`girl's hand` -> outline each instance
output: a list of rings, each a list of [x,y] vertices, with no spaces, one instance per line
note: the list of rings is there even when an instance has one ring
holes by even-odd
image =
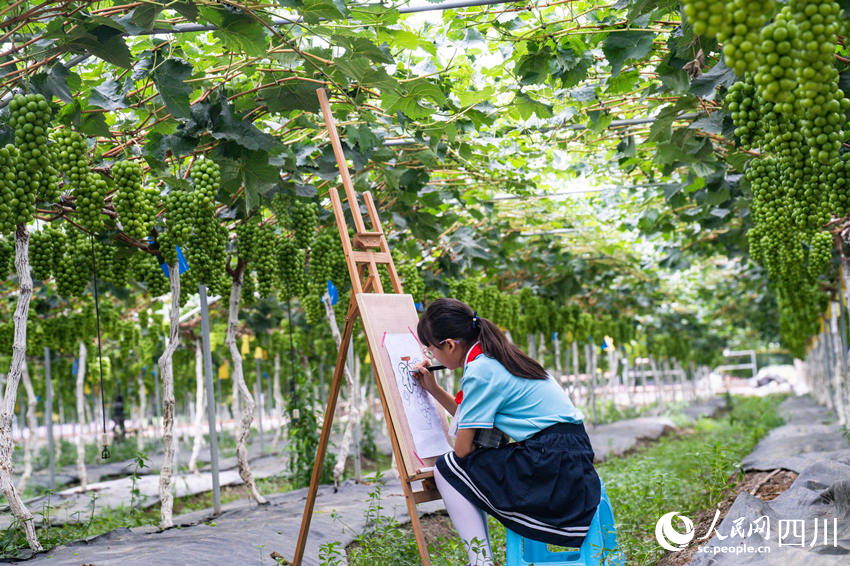
[[[431,372],[424,368],[430,364],[426,361],[422,361],[416,365],[412,374],[422,388],[426,391],[432,394],[438,387],[435,377]]]

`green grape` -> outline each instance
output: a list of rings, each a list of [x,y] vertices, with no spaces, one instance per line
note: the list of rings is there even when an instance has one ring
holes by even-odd
[[[232,284],[232,277],[222,270],[211,282],[209,291],[214,295],[227,298],[229,296]]]
[[[34,199],[31,208],[29,207],[30,185],[26,181],[26,176],[21,169],[20,160],[20,153],[16,147],[11,145],[0,148],[0,233],[12,233],[19,222],[28,222],[27,213],[31,210],[30,215],[35,212]]]
[[[215,206],[215,200],[220,188],[221,177],[219,166],[214,162],[208,159],[200,159],[193,164],[191,172],[191,178],[194,188],[193,196],[195,201],[196,210],[201,214],[212,213]]]
[[[190,192],[177,188],[172,188],[165,197],[165,215],[166,231],[171,242],[176,245],[183,246],[192,235],[193,227],[196,217],[196,211],[194,205],[194,198]]]
[[[755,71],[758,66],[756,48],[760,42],[759,32],[775,10],[775,2],[771,0],[733,0],[726,3],[725,10],[727,14],[728,24],[721,29],[717,35],[719,41],[724,42],[723,51],[727,65],[735,71],[737,75],[742,76],[749,71]]]
[[[246,271],[243,274],[243,283],[241,291],[240,300],[242,306],[247,307],[253,306],[256,302],[256,295],[257,283],[253,273]]]
[[[797,68],[799,61],[795,48],[799,32],[797,26],[792,17],[789,9],[785,7],[779,13],[774,22],[762,28],[759,34],[759,42],[756,47],[757,53],[757,63],[754,69],[754,81],[759,95],[763,100],[777,104],[776,110],[781,113],[787,115],[793,112],[794,91],[797,83]]]
[[[89,239],[68,224],[66,224],[65,233],[65,238],[54,243],[62,246],[62,255],[60,260],[54,267],[54,277],[59,295],[67,299],[82,295],[91,279],[91,251]]]
[[[274,295],[279,277],[278,255],[279,239],[271,226],[266,226],[259,231],[258,240],[258,248],[262,252],[257,254],[254,263],[254,268],[257,276],[258,292],[261,297],[268,297]]]
[[[263,252],[261,245],[261,230],[258,222],[259,216],[255,215],[242,221],[236,228],[236,252],[240,258],[249,263],[255,261]]]
[[[119,221],[124,232],[133,238],[142,239],[148,236],[154,223],[159,195],[157,190],[153,187],[144,185],[144,173],[140,164],[134,161],[118,161],[112,165],[112,173],[116,187],[114,202]]]
[[[300,298],[300,303],[305,315],[305,319],[308,325],[314,326],[322,322],[325,316],[325,311],[321,297],[326,291],[326,286],[313,284],[309,285],[305,292]]]
[[[719,34],[728,35],[728,31],[730,23],[730,15],[725,2],[720,2],[709,0],[683,0],[684,10],[688,20],[691,24],[695,35],[699,36],[703,35],[713,37]]]
[[[291,225],[291,219],[289,214],[289,210],[291,203],[291,199],[281,193],[277,193],[273,198],[270,206],[277,220],[278,226],[285,227]]]
[[[86,153],[87,147],[85,139],[78,133],[68,129],[61,129],[53,132],[51,137],[56,147],[55,156],[58,169],[66,178],[70,185],[79,186],[89,172],[89,164]]]
[[[14,269],[15,249],[15,241],[2,238],[0,238],[0,281],[4,281]]]
[[[759,147],[762,136],[762,109],[770,110],[767,104],[757,99],[755,86],[751,74],[747,74],[745,80],[734,83],[730,88],[726,96],[725,103],[735,126],[734,133],[739,139],[743,147],[748,148]]]
[[[337,236],[332,229],[327,228],[322,230],[315,236],[309,258],[307,276],[311,285],[326,287],[328,279],[332,281],[340,290],[344,289],[348,280],[348,272],[344,254]],[[391,284],[388,288],[382,280],[386,292],[390,292]],[[382,277],[386,274],[387,270],[383,268],[380,271]]]
[[[828,232],[817,232],[812,236],[810,244],[808,269],[811,276],[816,279],[819,275],[825,271],[832,257],[832,251],[834,246],[832,234]]]
[[[191,271],[198,282],[202,283],[211,288],[218,278],[220,274],[225,272],[226,262],[226,252],[229,236],[227,229],[220,222],[217,218],[211,215],[200,217],[196,222],[193,233],[188,242],[184,252]]]
[[[159,246],[160,257],[168,268],[178,263],[178,257],[176,248],[178,244],[174,240],[174,233],[170,231],[167,231],[156,239]]]
[[[303,203],[298,200],[289,212],[292,224],[292,231],[295,237],[296,244],[299,248],[306,249],[311,247],[318,221],[318,206],[314,203]]]
[[[169,280],[164,274],[155,256],[148,253],[134,253],[129,260],[129,274],[134,280],[142,283],[146,289],[151,298],[162,296],[170,292],[170,285]]]
[[[107,181],[101,176],[95,173],[88,173],[83,181],[74,190],[76,212],[75,216],[79,224],[85,228],[94,232],[98,232],[104,228],[104,217],[103,212],[104,200],[109,189]]]
[[[39,280],[44,280],[49,279],[52,275],[56,253],[55,247],[57,238],[55,234],[56,230],[49,227],[32,233],[30,237],[29,252],[29,259],[33,277]]]
[[[48,137],[51,115],[49,104],[42,94],[23,95],[19,94],[13,97],[9,104],[9,123],[15,131],[15,146],[19,152],[18,173],[18,222],[28,223],[34,213],[36,196],[51,203],[59,199],[59,177],[54,165],[56,159],[52,146],[48,145]]]
[[[278,288],[282,291],[281,301],[289,298],[302,295],[305,291],[304,287],[305,281],[305,254],[303,250],[299,250],[296,245],[294,239],[288,238],[282,238],[279,243],[278,250],[278,272],[281,279],[281,284]]]

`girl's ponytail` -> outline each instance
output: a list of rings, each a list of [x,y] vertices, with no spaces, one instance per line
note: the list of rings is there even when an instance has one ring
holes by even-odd
[[[448,338],[459,340],[470,346],[477,340],[485,354],[497,360],[512,374],[518,377],[529,379],[547,379],[548,375],[542,366],[509,341],[503,332],[491,321],[478,315],[468,305],[456,299],[442,298],[436,300],[427,307],[417,326],[418,337],[424,346],[435,345]]]

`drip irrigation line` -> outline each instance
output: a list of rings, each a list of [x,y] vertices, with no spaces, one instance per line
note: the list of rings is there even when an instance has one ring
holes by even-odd
[[[108,446],[106,443],[106,417],[103,376],[101,340],[101,329],[99,311],[99,299],[97,282],[96,259],[93,234],[90,234],[90,238],[92,258],[93,286],[98,340],[98,353],[101,403],[102,413],[103,446],[101,457],[105,460],[110,458]]]
[[[296,384],[295,363],[295,354],[291,310],[291,296],[287,300],[287,312],[289,327],[288,326],[289,333],[291,369],[290,394],[293,406],[293,410],[297,410]]]

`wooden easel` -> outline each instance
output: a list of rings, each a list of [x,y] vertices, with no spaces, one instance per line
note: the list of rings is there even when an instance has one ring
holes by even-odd
[[[378,389],[407,506],[422,565],[430,566],[430,558],[418,514],[417,504],[441,498],[433,479],[432,459],[414,461],[409,450],[402,450],[403,443],[410,447],[412,441],[406,418],[400,415],[388,396],[398,395],[398,391],[386,391],[378,374],[378,361],[382,355],[380,337],[370,331],[371,326],[365,324],[367,316],[390,321],[394,310],[413,305],[412,296],[402,294],[402,288],[371,194],[367,191],[363,195],[372,230],[367,232],[353,185],[325,90],[321,87],[317,92],[341,176],[354,225],[354,236],[349,238],[348,225],[337,189],[332,188],[329,192],[352,284],[352,294],[348,309],[313,471],[293,562],[293,566],[301,566],[318,489],[320,476],[327,450],[335,409],[343,378],[343,371],[355,322],[362,316]],[[385,296],[378,269],[378,265],[386,265],[394,292]],[[414,491],[412,483],[422,481],[422,489]]]

